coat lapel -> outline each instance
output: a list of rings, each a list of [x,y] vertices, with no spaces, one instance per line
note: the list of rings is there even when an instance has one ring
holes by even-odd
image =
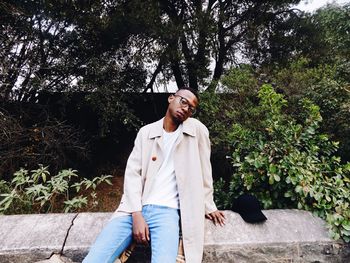
[[[183,122],[183,125],[182,132],[179,136],[179,137],[176,142],[175,147],[175,153],[178,146],[181,142],[186,134],[187,135],[194,137],[196,136],[196,133],[195,128],[191,121],[188,118],[187,120]]]
[[[162,120],[157,121],[150,131],[149,134],[149,139],[154,139],[156,143],[163,153],[163,136],[162,138],[163,130],[163,124],[164,118],[160,119]]]
[[[156,175],[160,168],[164,158],[163,157],[163,122],[164,118],[162,118],[162,119],[156,122],[150,130],[149,135],[149,139],[154,141],[151,152],[147,174],[148,176],[148,180],[150,180],[155,175]]]

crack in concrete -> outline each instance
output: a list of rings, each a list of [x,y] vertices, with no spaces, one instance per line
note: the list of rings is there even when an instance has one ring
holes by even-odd
[[[64,248],[69,235],[70,231],[74,224],[75,219],[76,219],[79,214],[78,212],[73,218],[71,222],[71,224],[68,229],[66,235],[61,249],[59,253],[59,255],[63,255]]]
[[[50,256],[46,258],[47,260],[51,258],[55,253],[56,252],[51,252]]]

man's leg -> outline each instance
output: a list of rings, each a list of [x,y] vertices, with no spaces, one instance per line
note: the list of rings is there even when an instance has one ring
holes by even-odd
[[[118,256],[131,244],[132,240],[132,217],[128,215],[114,218],[106,225],[98,236],[91,248],[88,254],[83,261],[83,263],[113,263]]]
[[[179,210],[172,208],[154,205],[147,205],[143,207],[143,214],[146,221],[149,227],[150,233],[152,253],[152,263],[175,263],[177,255],[178,250],[179,236]]]

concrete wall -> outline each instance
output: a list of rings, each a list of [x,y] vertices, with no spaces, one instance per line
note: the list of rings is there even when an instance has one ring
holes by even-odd
[[[227,222],[224,227],[215,227],[210,221],[206,221],[206,230],[205,249],[203,262],[210,262],[221,263],[230,262],[234,263],[239,262],[283,262],[343,263],[350,262],[350,245],[330,239],[324,221],[305,211],[295,210],[265,210],[264,213],[268,219],[264,224],[246,224],[238,214],[226,210]],[[80,213],[78,214],[51,214],[0,216],[0,263],[11,262],[22,263],[43,261],[44,262],[70,262],[69,258],[75,262],[81,262],[95,238],[110,217],[111,213]],[[149,262],[150,254],[149,248],[138,247],[128,262],[132,263]],[[67,258],[52,257],[53,254],[63,255]],[[51,260],[42,261],[51,258]]]

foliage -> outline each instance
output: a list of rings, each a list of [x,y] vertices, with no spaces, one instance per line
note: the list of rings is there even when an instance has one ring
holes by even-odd
[[[256,107],[260,117],[259,124],[254,127],[246,126],[244,122],[235,124],[231,127],[229,136],[233,147],[233,152],[230,157],[234,172],[229,182],[217,181],[215,194],[222,207],[229,207],[234,197],[246,191],[253,193],[262,201],[264,208],[296,208],[308,210],[327,220],[332,237],[337,238],[342,237],[345,241],[350,242],[350,215],[349,211],[350,197],[350,163],[340,164],[340,158],[334,155],[338,146],[337,142],[330,141],[327,135],[319,133],[319,126],[322,118],[319,112],[319,107],[306,99],[301,100],[300,105],[304,117],[303,121],[298,121],[284,111],[287,102],[282,95],[275,92],[271,86],[263,85],[258,93],[259,103]],[[224,191],[226,182],[228,185],[228,192]]]
[[[113,88],[101,88],[97,91],[86,96],[85,100],[88,106],[93,110],[97,117],[98,125],[98,137],[102,138],[108,135],[115,138],[116,141],[120,131],[118,129],[126,129],[130,131],[134,131],[139,129],[141,125],[141,121],[136,117],[130,106],[132,102],[132,97],[128,94],[122,93],[116,89],[112,87]]]
[[[342,5],[330,3],[312,13],[307,12],[296,14],[291,13],[288,19],[275,21],[271,26],[270,29],[273,34],[266,34],[264,30],[258,29],[248,40],[247,49],[248,47],[250,61],[257,66],[270,66],[275,65],[284,66],[288,64],[293,60],[303,57],[309,58],[313,67],[324,64],[339,64],[346,63],[350,54],[349,32],[350,28],[350,4],[346,3]],[[291,32],[286,31],[290,28]]]
[[[129,112],[128,105],[130,99],[125,93],[142,91],[145,87],[147,72],[143,60],[137,58],[130,46],[129,39],[136,26],[129,26],[133,19],[126,17],[127,12],[123,7],[122,1],[108,4],[103,1],[95,1],[84,4],[76,1],[65,2],[49,1],[3,1],[0,7],[1,20],[0,39],[0,101],[38,102],[38,94],[47,93],[67,93],[80,92],[89,93],[87,97],[87,103],[98,117],[99,135],[103,137],[109,134],[112,126],[116,124],[124,124],[123,128],[134,129],[138,126],[138,121],[133,112]]]
[[[128,32],[123,14],[123,10],[118,8],[120,3],[116,3],[114,7],[118,9],[113,14],[113,19],[108,16],[110,6],[103,1],[95,1],[84,4],[76,1],[65,2],[55,1],[3,1],[0,6],[1,27],[0,32],[0,99],[5,101],[38,102],[38,94],[45,92],[93,92],[92,99],[88,101],[99,117],[100,135],[104,136],[108,133],[113,121],[123,123],[127,120],[126,128],[133,128],[130,120],[136,120],[135,116],[128,111],[127,103],[129,99],[120,95],[124,92],[142,91],[147,76],[142,61],[135,61],[130,58],[132,51],[127,44],[131,32]],[[112,103],[99,103],[107,98]],[[105,105],[119,105],[109,107]],[[110,32],[113,25],[113,33]]]
[[[350,54],[350,40],[349,36],[350,24],[350,4],[348,3],[342,6],[331,4],[317,10],[314,14],[310,16],[310,22],[314,27],[314,32],[320,36],[316,39],[319,43],[310,44],[312,45],[316,45],[319,54],[313,53],[313,60],[318,60],[319,63],[329,63],[331,62],[336,63],[341,60],[349,58]]]
[[[257,49],[271,34],[272,30],[279,30],[283,34],[293,35],[293,28],[286,26],[275,26],[275,24],[282,25],[291,17],[298,16],[298,12],[290,7],[301,0],[265,1],[232,1],[228,2],[218,1],[160,1],[156,0],[106,1],[99,0],[86,2],[74,1],[4,1],[0,6],[0,13],[2,20],[0,49],[1,73],[4,77],[1,83],[1,95],[6,99],[13,99],[21,101],[35,100],[35,96],[39,90],[56,91],[74,91],[86,88],[80,81],[93,83],[93,76],[97,74],[103,79],[102,83],[93,89],[98,89],[109,80],[115,81],[123,71],[137,78],[142,78],[142,85],[149,78],[148,86],[132,86],[132,81],[128,82],[128,87],[153,91],[153,83],[169,81],[174,75],[178,88],[187,84],[196,89],[209,85],[212,90],[227,66],[234,63],[242,53],[246,57],[249,52],[245,49],[249,40],[254,38]],[[211,78],[210,61],[215,61],[215,68]],[[124,85],[117,88],[123,90]]]
[[[310,59],[302,57],[298,59],[293,60],[288,64],[283,67],[277,67],[267,74],[270,78],[270,81],[274,83],[278,88],[282,89],[289,98],[295,96],[299,98],[302,96],[314,85],[325,79],[335,79],[336,75],[337,69],[335,65],[322,64],[323,65],[314,66],[310,65],[311,63]]]
[[[284,93],[288,97],[290,110],[294,115],[298,115],[298,102],[302,98],[307,98],[319,106],[323,121],[320,125],[322,131],[330,135],[332,139],[340,142],[339,154],[345,159],[349,160],[350,148],[350,125],[349,121],[350,115],[350,96],[349,81],[345,79],[346,74],[343,69],[345,65],[341,64],[323,64],[316,66],[312,66],[310,59],[301,58],[294,61],[282,68],[277,67],[272,71],[265,74],[270,77],[264,81],[275,83],[276,87]]]
[[[38,91],[88,91],[109,88],[108,81],[113,84],[126,75],[124,85],[117,85],[116,89],[122,91],[149,90],[154,91],[154,84],[167,82],[174,77],[178,87],[187,84],[196,89],[209,87],[212,92],[227,67],[237,64],[243,58],[257,66],[275,63],[284,65],[294,58],[304,56],[312,59],[314,65],[338,61],[345,61],[349,54],[349,3],[343,6],[329,5],[313,14],[303,13],[293,7],[301,0],[267,1],[160,1],[156,0],[108,1],[97,0],[86,3],[75,1],[62,2],[58,1],[4,1],[0,6],[0,13],[2,20],[0,48],[1,68],[1,96],[6,99],[14,99],[22,101],[34,100]]]
[[[257,122],[254,110],[255,98],[258,88],[258,80],[253,68],[248,65],[240,65],[229,70],[222,78],[219,90],[220,92],[211,93],[207,92],[200,93],[200,109],[197,117],[207,126],[211,134],[211,139],[213,146],[213,150],[214,154],[222,147],[229,151],[229,146],[230,142],[228,137],[229,131],[228,127],[230,127],[235,123],[244,121],[247,124],[254,126]]]
[[[331,139],[341,142],[338,150],[339,155],[348,161],[350,161],[350,122],[349,124],[350,116],[350,83],[343,83],[334,79],[323,79],[309,88],[306,93],[306,97],[309,98],[320,107],[320,112],[323,117],[323,121],[321,125],[322,131],[330,135]]]
[[[127,41],[129,33],[125,34],[125,24],[121,14],[114,12],[114,20],[108,19],[107,13],[109,7],[102,1],[95,1],[87,3],[51,1],[3,1],[0,6],[1,22],[1,50],[0,54],[1,62],[0,67],[2,78],[0,83],[1,87],[1,95],[5,100],[30,101],[35,101],[37,93],[42,90],[54,92],[61,91],[83,91],[91,91],[99,88],[112,80],[116,80],[119,72],[123,72],[125,76],[132,75],[142,78],[144,74],[139,74],[139,64],[132,63],[129,57],[131,49],[122,47]],[[99,85],[91,87],[92,80],[99,75]],[[115,34],[111,34],[108,25],[113,22]],[[80,84],[80,80],[84,80],[84,85]],[[133,82],[129,82],[129,89]]]
[[[16,113],[14,109],[11,114],[0,108],[0,178],[12,179],[10,175],[19,167],[23,166],[29,169],[35,167],[38,163],[48,163],[55,172],[67,165],[72,165],[72,159],[76,162],[81,160],[86,161],[89,156],[89,150],[88,141],[84,132],[62,121],[49,117],[45,108],[38,107],[36,111],[28,106],[25,111],[22,107],[16,107]],[[35,116],[34,120],[31,118]]]
[[[212,147],[212,154],[211,159],[214,171],[213,176],[215,180],[223,178],[227,181],[232,173],[232,168],[229,161],[226,157],[233,149],[229,135],[230,133],[230,127],[236,123],[244,122],[246,125],[254,127],[258,124],[260,118],[256,112],[255,106],[256,100],[256,93],[258,89],[258,80],[253,68],[248,65],[240,65],[242,66],[230,69],[222,79],[221,83],[218,88],[219,92],[212,93],[208,92],[200,93],[200,107],[197,117],[209,128]]]
[[[29,171],[22,168],[14,173],[12,181],[8,182],[1,180],[0,185],[1,192],[0,197],[0,214],[7,214],[30,213],[61,212],[69,212],[76,211],[88,205],[94,208],[98,203],[97,197],[95,191],[97,186],[103,183],[111,184],[109,175],[104,175],[100,177],[96,177],[92,180],[84,179],[74,182],[74,178],[78,177],[76,170],[68,169],[62,170],[55,175],[51,175],[47,166],[39,165],[38,169]],[[91,189],[90,195],[86,190]]]
[[[240,64],[239,66],[231,68],[223,77],[221,80],[223,86],[222,88],[224,92],[232,93],[236,94],[240,101],[240,102],[244,101],[245,97],[250,96],[255,96],[258,89],[258,80],[252,66],[245,64]],[[229,86],[231,88],[226,88]]]
[[[211,142],[213,146],[212,152],[213,151],[215,152],[216,148],[224,144],[224,142],[227,136],[227,132],[226,125],[230,125],[230,121],[228,124],[224,118],[229,110],[225,108],[227,107],[222,107],[222,98],[216,93],[206,93],[200,93],[200,106],[197,118],[201,120],[205,124],[209,130],[211,134]],[[221,115],[223,118],[216,118]]]
[[[140,37],[157,44],[151,47],[153,58],[155,47],[158,50],[156,60],[162,67],[162,72],[172,71],[178,88],[186,84],[195,89],[209,86],[209,90],[213,91],[226,66],[234,64],[241,56],[247,57],[249,53],[246,49],[249,41],[254,33],[262,32],[256,39],[257,48],[260,48],[265,39],[273,30],[275,23],[282,24],[292,16],[297,15],[296,11],[291,8],[292,4],[296,4],[300,1],[249,1],[245,2],[235,1],[226,2],[220,1],[188,1],[173,1],[167,2],[151,0],[147,1],[130,1],[131,8],[138,15],[145,26],[148,34],[144,34]],[[293,35],[293,29],[288,27],[280,27],[279,30]],[[139,10],[147,10],[148,16],[140,16]],[[212,73],[210,69],[210,64],[216,65]],[[159,73],[154,70],[154,74]]]

